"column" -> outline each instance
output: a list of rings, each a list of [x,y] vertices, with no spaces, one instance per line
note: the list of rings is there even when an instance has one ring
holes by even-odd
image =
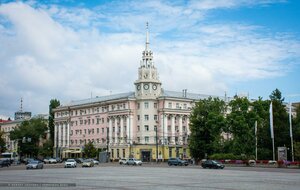
[[[112,142],[112,119],[110,116],[109,121],[109,141],[111,145]]]
[[[164,144],[167,144],[168,143],[167,139],[168,141],[168,122],[167,118],[168,120],[168,115],[166,114],[164,114],[163,119],[164,133],[165,135],[164,136],[165,140],[164,138]]]
[[[175,144],[175,137],[176,133],[175,128],[175,119],[176,115],[171,115],[171,143],[174,144]]]
[[[69,122],[65,125],[67,125],[66,128],[67,126],[66,130],[67,128],[67,142],[66,146],[69,147],[70,145],[70,123]]]
[[[114,121],[115,133],[115,143],[119,142],[117,141],[118,137],[118,129],[117,122],[118,118],[116,116]]]
[[[55,123],[54,128],[54,145],[55,149],[57,146],[58,145],[57,142],[57,135],[58,129],[58,125],[59,124]],[[55,150],[58,151],[56,149]]]
[[[123,130],[124,126],[124,125],[123,121],[124,123],[123,116],[121,116],[120,120],[120,124],[121,132],[120,130],[121,135],[120,133],[120,139],[121,139],[120,143],[124,143],[124,138],[123,140],[124,136],[123,134],[124,132],[124,128]]]
[[[186,124],[187,134],[190,135],[190,129],[189,124],[190,120],[189,122],[189,117],[187,115],[186,120]]]
[[[129,116],[130,115],[126,116],[126,134],[128,142],[131,142],[130,132],[129,121]]]
[[[129,118],[129,128],[130,140],[131,138],[130,142],[132,145],[133,135],[133,131],[132,127],[133,115],[130,115]]]
[[[66,138],[66,123],[64,122],[62,126],[63,127],[62,130],[62,147],[65,147],[66,146],[65,142]]]
[[[182,142],[183,145],[182,138],[183,140],[183,130],[182,119],[182,115],[179,115],[179,142]]]
[[[62,146],[61,139],[62,141],[61,136],[62,133],[61,128],[61,123],[59,123],[57,127],[58,127],[58,147],[61,147]]]

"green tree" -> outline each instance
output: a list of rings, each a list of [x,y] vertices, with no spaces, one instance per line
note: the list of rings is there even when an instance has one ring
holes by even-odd
[[[294,150],[294,156],[295,160],[300,160],[300,104],[298,104],[298,106],[296,108],[296,116],[293,120],[293,127],[292,125],[293,130],[293,134]]]
[[[44,157],[51,157],[53,154],[53,144],[51,140],[50,139],[48,140],[44,143],[42,147],[40,147],[39,151],[39,155],[43,156]]]
[[[217,98],[211,98],[201,100],[196,104],[192,111],[190,118],[190,128],[191,132],[189,140],[189,146],[192,157],[197,161],[203,158],[207,155],[210,155],[221,150],[219,145],[222,140],[220,135],[223,127],[225,127],[225,121],[224,116],[226,109],[225,102]]]
[[[6,144],[4,138],[4,131],[0,130],[0,153],[1,153],[6,151]]]
[[[50,136],[50,140],[51,140],[53,144],[54,141],[54,120],[55,116],[54,118],[54,113],[53,109],[58,108],[56,107],[60,106],[60,101],[56,99],[52,99],[50,100],[49,111],[49,121],[47,122],[49,122],[48,126],[49,125]]]
[[[84,156],[87,158],[95,158],[97,155],[97,150],[94,146],[92,142],[87,142],[89,143],[85,144],[83,151]]]
[[[24,121],[21,123],[19,127],[10,132],[10,138],[13,140],[18,140],[20,150],[20,156],[25,155],[36,156],[38,155],[40,139],[46,137],[46,133],[48,128],[47,125],[47,121],[41,118],[32,118],[34,119]]]
[[[251,155],[255,155],[255,136],[254,127],[256,119],[256,115],[255,113],[251,108],[251,104],[247,98],[243,98],[237,97],[229,103],[229,107],[231,108],[231,112],[227,116],[227,124],[229,132],[233,135],[231,150],[230,152],[235,154],[236,155],[245,155],[248,157]]]

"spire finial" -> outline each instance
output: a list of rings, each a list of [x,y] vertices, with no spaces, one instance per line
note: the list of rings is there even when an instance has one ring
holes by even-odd
[[[145,48],[146,51],[149,50],[149,24],[150,23],[146,22],[146,50]]]

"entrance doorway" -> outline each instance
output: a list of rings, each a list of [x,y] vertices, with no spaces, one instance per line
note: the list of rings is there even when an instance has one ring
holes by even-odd
[[[141,153],[142,158],[141,156],[142,163],[143,162],[150,162],[151,156],[150,158],[151,152],[150,150],[142,150]]]

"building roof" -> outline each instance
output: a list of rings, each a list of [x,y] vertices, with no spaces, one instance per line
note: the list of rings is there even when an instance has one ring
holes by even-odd
[[[228,97],[222,96],[207,95],[203,94],[189,93],[185,91],[180,92],[176,91],[173,91],[163,90],[163,92],[161,96],[159,97],[174,98],[191,99],[193,100],[208,99],[209,97],[222,99],[225,100],[225,97],[228,101]]]
[[[62,105],[59,107],[75,106],[80,105],[91,104],[99,102],[109,101],[121,99],[126,99],[135,98],[135,92],[125,92],[127,93],[122,93],[105,96],[97,96],[94,98],[85,99],[72,101],[68,103]],[[188,93],[185,91],[180,92],[176,91],[162,90],[162,95],[161,93],[160,98],[175,98],[184,99],[195,100],[206,99],[210,97],[215,98],[219,98],[225,100],[226,98],[227,102],[230,98],[223,96],[219,96],[200,94],[192,93]]]
[[[116,94],[105,96],[99,96],[101,97],[96,96],[95,98],[92,98],[80,100],[72,101],[66,104],[62,105],[63,106],[71,106],[87,104],[95,103],[99,102],[108,101],[114,100],[128,98],[133,98],[135,97],[135,93],[133,92],[128,92],[126,93],[122,93]]]

